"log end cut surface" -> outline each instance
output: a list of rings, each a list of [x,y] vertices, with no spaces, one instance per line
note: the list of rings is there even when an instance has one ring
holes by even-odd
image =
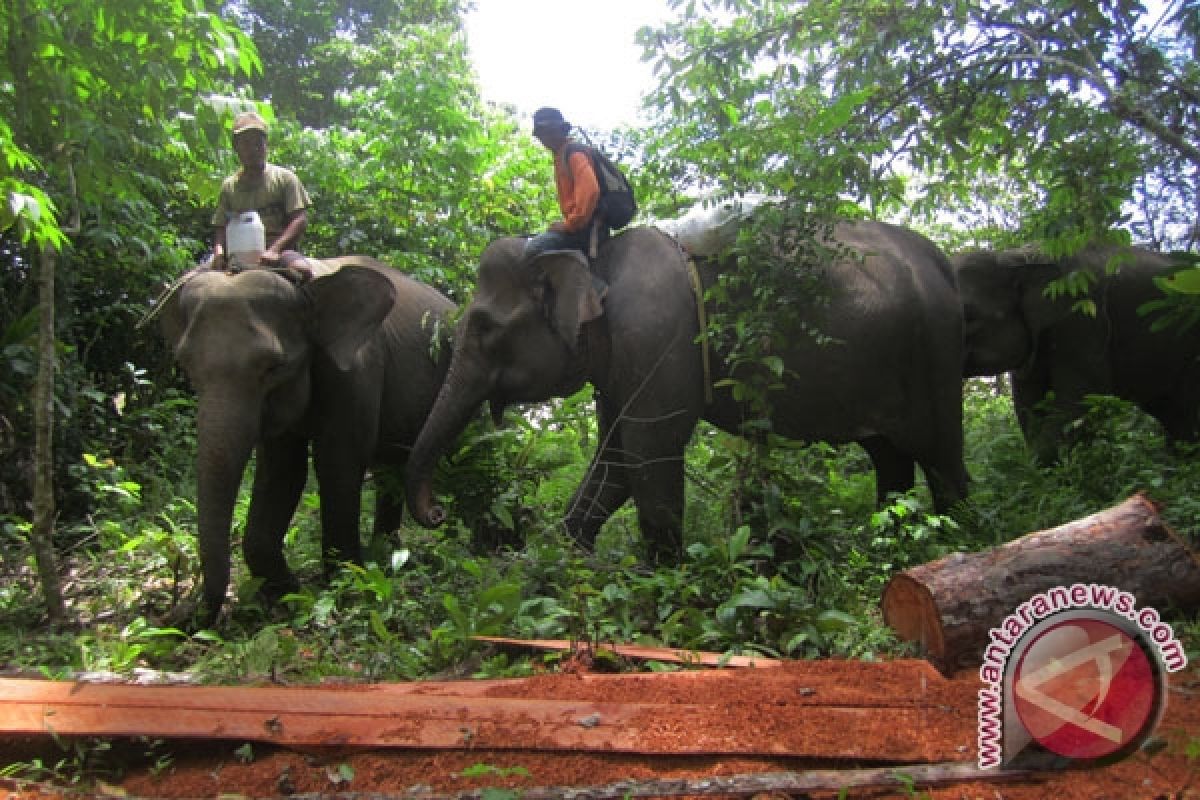
[[[944,639],[940,616],[931,592],[918,581],[904,574],[898,574],[891,579],[885,588],[881,604],[883,617],[886,624],[897,632],[900,639],[918,644],[933,662],[940,662],[944,655]]]

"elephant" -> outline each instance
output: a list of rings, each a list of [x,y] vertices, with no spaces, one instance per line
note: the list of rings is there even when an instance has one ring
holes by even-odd
[[[1137,247],[1092,244],[1065,258],[1048,257],[1037,247],[963,253],[952,257],[963,300],[967,350],[964,377],[1011,374],[1013,401],[1018,422],[1036,459],[1050,461],[1064,442],[1064,424],[1082,414],[1086,395],[1113,395],[1132,402],[1159,421],[1171,440],[1196,441],[1200,432],[1200,337],[1174,329],[1152,330],[1153,318],[1139,313],[1139,306],[1164,295],[1154,282],[1178,269],[1170,257]],[[1046,295],[1047,283],[1075,272],[1090,274],[1090,295],[1095,304],[1095,316],[1072,309],[1076,298]]]
[[[417,522],[433,528],[446,514],[434,501],[431,477],[437,460],[486,399],[497,420],[505,406],[569,395],[590,381],[595,390],[600,445],[564,516],[568,532],[584,545],[592,545],[605,520],[630,497],[635,501],[642,538],[656,561],[681,555],[684,494],[684,450],[699,419],[738,434],[746,414],[722,380],[730,375],[718,352],[707,357],[697,340],[701,327],[688,259],[675,240],[657,228],[642,225],[614,237],[591,268],[603,284],[593,281],[586,258],[574,251],[556,251],[525,262],[522,238],[498,238],[481,253],[474,296],[461,317],[449,374],[410,455],[406,477],[407,500]],[[804,334],[783,345],[785,389],[774,394],[773,430],[791,439],[860,443],[874,460],[879,497],[914,486],[914,461],[922,466],[940,510],[966,496],[967,474],[963,461],[961,358],[962,314],[949,262],[930,241],[908,230],[876,222],[848,222],[837,227],[835,239],[859,252],[828,267],[829,304],[810,303],[810,323],[835,341],[825,345]],[[712,261],[697,263],[698,281],[711,287],[724,265]]]
[[[273,599],[299,586],[283,556],[283,538],[307,480],[310,443],[320,497],[323,559],[327,576],[338,561],[361,562],[359,523],[362,485],[369,466],[386,465],[402,469],[408,449],[413,444],[446,374],[449,362],[448,317],[456,306],[437,291],[367,256],[344,256],[323,262],[333,271],[299,285],[273,270],[253,269],[235,274],[196,269],[159,303],[160,328],[197,394],[197,441],[198,542],[203,578],[203,620],[212,623],[222,608],[231,575],[230,533],[232,513],[244,469],[254,449],[256,469],[242,547],[249,573],[263,580],[262,594]],[[376,507],[376,531],[399,523],[402,501]]]

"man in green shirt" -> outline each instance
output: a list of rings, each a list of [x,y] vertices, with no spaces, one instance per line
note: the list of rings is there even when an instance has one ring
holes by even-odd
[[[267,126],[262,117],[253,111],[235,116],[232,134],[233,148],[241,164],[241,169],[223,181],[212,221],[215,230],[212,269],[226,268],[226,224],[239,213],[252,210],[257,211],[264,227],[266,249],[259,262],[265,266],[284,266],[301,257],[295,249],[307,225],[306,209],[311,203],[307,192],[295,174],[287,169],[267,162]]]

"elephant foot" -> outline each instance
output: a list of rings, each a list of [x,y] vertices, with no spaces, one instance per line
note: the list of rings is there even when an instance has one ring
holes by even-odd
[[[279,604],[286,595],[300,591],[300,585],[294,576],[289,575],[285,578],[268,580],[264,580],[257,592],[257,597],[267,609]]]
[[[684,554],[681,535],[675,535],[667,536],[659,535],[653,537],[645,538],[648,559],[652,566],[676,566],[682,563]]]

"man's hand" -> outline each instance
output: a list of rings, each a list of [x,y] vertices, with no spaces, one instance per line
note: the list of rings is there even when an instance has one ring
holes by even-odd
[[[259,262],[261,265],[272,266],[278,266],[281,258],[280,253],[272,247],[263,252],[259,258]]]

